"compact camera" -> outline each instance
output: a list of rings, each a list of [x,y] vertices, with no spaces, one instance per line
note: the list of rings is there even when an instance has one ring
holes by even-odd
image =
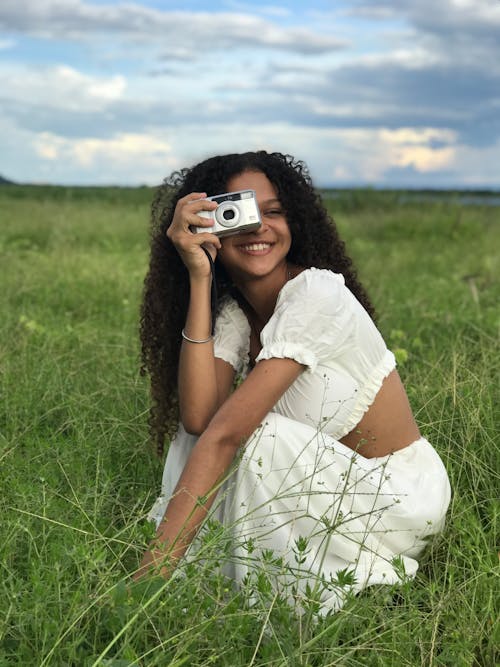
[[[220,237],[249,232],[261,226],[261,218],[254,190],[245,190],[208,197],[207,200],[218,202],[217,209],[210,211],[200,211],[197,215],[213,220],[213,227],[202,227],[192,226],[192,231],[198,233],[207,232],[212,233]]]

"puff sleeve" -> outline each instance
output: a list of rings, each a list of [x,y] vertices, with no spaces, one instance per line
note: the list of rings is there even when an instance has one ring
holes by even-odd
[[[354,334],[355,318],[352,293],[345,287],[343,276],[327,270],[317,269],[309,269],[304,271],[284,286],[281,292],[273,315],[261,333],[262,350],[255,361],[272,358],[290,358],[308,367],[311,372],[315,371],[317,366],[342,354]]]
[[[217,317],[215,326],[214,339],[214,356],[223,360],[230,364],[238,374],[246,374],[249,362],[249,349],[250,327],[246,316],[233,298],[228,298],[223,305]]]

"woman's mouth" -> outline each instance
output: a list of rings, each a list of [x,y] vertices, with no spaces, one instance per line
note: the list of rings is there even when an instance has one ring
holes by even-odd
[[[273,244],[269,243],[261,242],[253,242],[255,243],[250,243],[239,246],[239,249],[244,252],[250,254],[265,254],[271,249]]]

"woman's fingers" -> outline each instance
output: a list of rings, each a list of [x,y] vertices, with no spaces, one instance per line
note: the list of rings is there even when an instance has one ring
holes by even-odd
[[[201,247],[208,251],[213,261],[215,260],[217,253],[217,249],[221,248],[220,247],[220,242],[219,240],[219,245],[217,246],[216,247],[214,243],[208,242],[204,242]]]
[[[211,200],[206,199],[206,197],[203,197],[199,199],[192,199],[185,202],[185,206],[189,206],[190,210],[194,212],[198,212],[202,210],[214,210],[218,205],[217,203]]]
[[[171,224],[167,231],[167,237],[171,239],[176,244],[178,240],[186,236],[190,237],[197,234],[190,228],[195,227],[203,228],[204,227],[211,227],[212,225],[211,221],[195,214],[185,214],[181,220]]]
[[[172,222],[166,232],[167,236],[175,246],[188,270],[195,275],[208,275],[210,271],[209,263],[201,246],[209,243],[211,257],[215,258],[217,251],[221,246],[219,238],[209,232],[205,232],[201,229],[213,227],[211,219],[198,215],[202,211],[214,211],[217,207],[216,203],[206,199],[206,193],[194,192],[180,199],[177,203]],[[191,227],[196,227],[200,230],[194,233]]]
[[[208,234],[212,237],[219,238],[212,234],[211,234],[209,230],[213,225],[210,220],[205,219],[196,215],[186,217],[185,225],[171,225],[167,231],[167,236],[176,246],[181,245],[183,246],[192,244],[199,245],[204,241],[198,237]],[[197,227],[198,231],[193,231],[190,227]],[[204,227],[208,228],[207,231],[201,231]]]
[[[196,215],[202,211],[214,211],[217,207],[217,203],[206,199],[206,193],[192,193],[178,201],[174,214],[172,222],[167,233],[170,239],[175,232],[180,231],[189,232],[191,226],[206,227],[212,226],[211,222],[207,217]]]
[[[176,207],[176,208],[186,212],[186,214],[196,214],[203,210],[212,211],[217,208],[218,204],[215,202],[206,198],[206,193],[193,193],[181,199],[180,199]]]
[[[188,252],[191,250],[195,252],[203,245],[207,243],[211,244],[216,250],[220,249],[221,245],[220,239],[215,235],[208,232],[200,232],[196,234],[190,232],[177,239],[176,247],[183,252]]]

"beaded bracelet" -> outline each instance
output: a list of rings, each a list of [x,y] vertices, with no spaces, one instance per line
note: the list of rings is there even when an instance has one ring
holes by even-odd
[[[211,335],[205,339],[199,340],[193,339],[187,336],[185,333],[184,329],[182,329],[181,334],[183,339],[187,341],[188,342],[198,344],[206,343],[212,340],[213,339],[213,335]]]

